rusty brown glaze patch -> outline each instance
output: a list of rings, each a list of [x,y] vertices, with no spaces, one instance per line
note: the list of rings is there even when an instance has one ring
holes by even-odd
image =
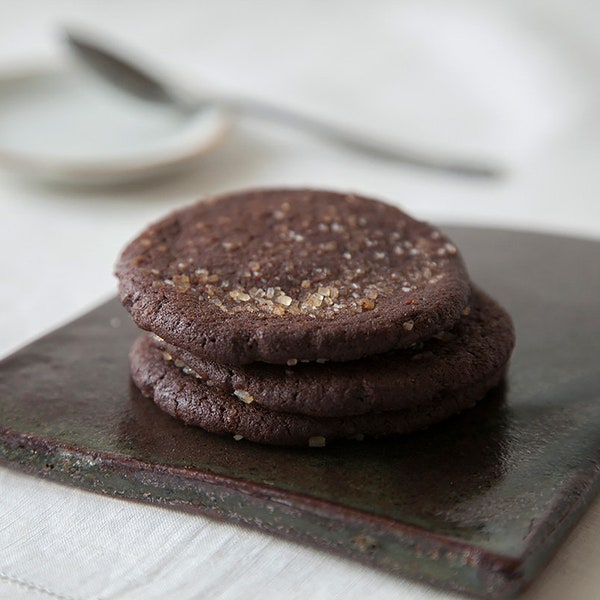
[[[13,355],[0,364],[0,457],[5,463],[52,479],[102,493],[166,505],[230,519],[361,560],[365,563],[455,590],[487,597],[512,597],[534,578],[592,499],[600,484],[600,372],[600,279],[593,257],[600,255],[599,243],[523,233],[447,228],[466,257],[474,280],[507,307],[515,320],[518,342],[507,383],[474,409],[420,434],[369,442],[338,443],[325,448],[295,449],[265,447],[214,436],[183,425],[161,412],[130,384],[126,355],[137,331],[115,299]]]

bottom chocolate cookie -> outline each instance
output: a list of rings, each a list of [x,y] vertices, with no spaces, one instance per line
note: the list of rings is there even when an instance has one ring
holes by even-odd
[[[334,418],[320,418],[268,410],[254,403],[235,402],[230,395],[208,385],[194,375],[176,366],[173,361],[164,360],[162,351],[155,346],[149,336],[141,335],[134,344],[130,356],[132,378],[143,394],[153,399],[160,408],[185,423],[198,426],[210,432],[223,435],[229,434],[255,442],[278,445],[298,445],[321,446],[334,439],[359,439],[394,434],[404,434],[424,429],[472,406],[501,381],[504,375],[506,364],[499,368],[485,380],[477,384],[454,389],[451,394],[436,397],[421,405],[401,410],[371,413],[350,417]]]

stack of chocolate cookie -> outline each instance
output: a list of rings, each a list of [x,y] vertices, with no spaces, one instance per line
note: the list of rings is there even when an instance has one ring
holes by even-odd
[[[177,211],[147,229],[126,248],[116,266],[122,302],[145,333],[135,342],[130,355],[133,381],[156,404],[176,418],[212,432],[269,444],[322,446],[332,439],[378,436],[420,430],[475,404],[503,378],[514,343],[512,320],[498,304],[472,285],[456,247],[437,229],[383,203],[361,197],[314,190],[257,190],[214,198]]]

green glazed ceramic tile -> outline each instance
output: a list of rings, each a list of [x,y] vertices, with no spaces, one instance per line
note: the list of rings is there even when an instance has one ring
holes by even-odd
[[[477,407],[423,433],[377,441],[338,443],[325,448],[292,449],[265,447],[215,436],[183,425],[158,410],[130,384],[126,355],[137,331],[115,299],[4,360],[0,367],[0,456],[4,463],[65,483],[104,493],[223,517],[351,557],[383,569],[452,589],[487,597],[511,597],[533,580],[589,503],[600,485],[600,279],[599,271],[600,243],[526,233],[462,228],[446,228],[466,257],[473,279],[508,308],[515,321],[518,341],[507,381]]]

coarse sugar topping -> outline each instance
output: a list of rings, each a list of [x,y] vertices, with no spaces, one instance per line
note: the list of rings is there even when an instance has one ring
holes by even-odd
[[[262,196],[259,203],[250,195],[245,202],[235,204],[230,215],[222,202],[209,201],[180,213],[178,218],[168,223],[165,230],[150,228],[140,242],[141,254],[135,259],[137,267],[151,277],[153,288],[170,288],[175,292],[193,297],[198,303],[212,306],[227,314],[254,313],[258,316],[304,315],[311,318],[330,319],[341,313],[354,314],[376,310],[388,299],[414,298],[429,288],[433,288],[446,278],[449,264],[459,261],[456,249],[436,228],[413,220],[392,207],[353,196],[324,195],[308,191],[289,200],[285,193]],[[411,324],[408,320],[403,326],[407,331]]]

